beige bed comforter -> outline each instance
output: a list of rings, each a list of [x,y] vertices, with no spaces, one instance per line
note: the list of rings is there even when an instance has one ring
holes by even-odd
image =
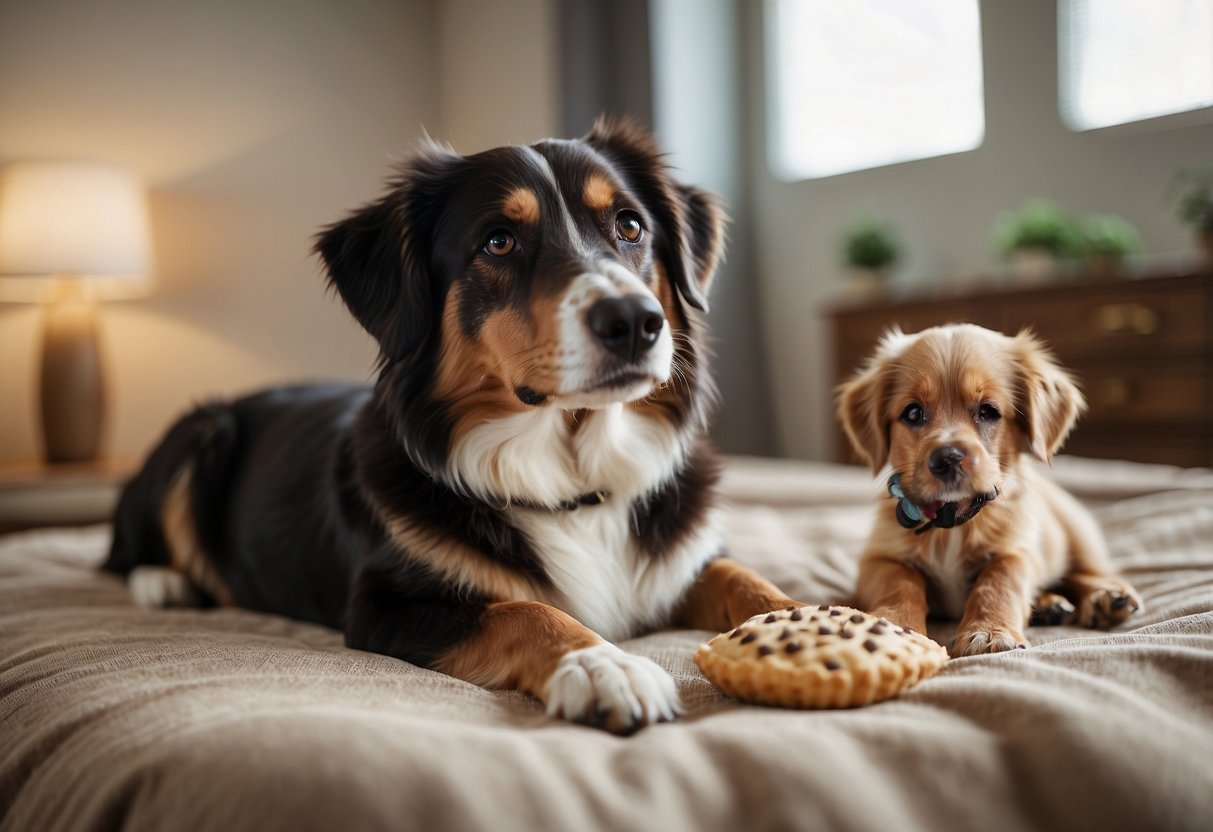
[[[149,612],[133,608],[120,581],[94,571],[107,544],[107,529],[39,532],[0,539],[0,817],[2,830],[532,829],[536,830],[649,829],[995,830],[1052,829],[1213,830],[1213,472],[1061,460],[1055,475],[1099,512],[1119,563],[1141,591],[1148,609],[1116,633],[1033,628],[1029,651],[951,661],[934,677],[896,700],[857,711],[808,713],[743,706],[721,697],[699,674],[689,657],[707,632],[656,633],[624,645],[668,668],[678,678],[688,716],[626,738],[545,719],[538,704],[524,695],[484,690],[389,658],[345,649],[338,632],[241,610]],[[795,596],[810,601],[842,600],[849,592],[877,485],[860,469],[737,459],[728,468],[732,550]],[[946,642],[951,628],[942,625],[931,634]]]

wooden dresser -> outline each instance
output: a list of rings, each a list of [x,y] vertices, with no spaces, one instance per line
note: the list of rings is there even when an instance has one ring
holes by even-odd
[[[895,324],[908,332],[948,322],[969,322],[1010,333],[1029,326],[1052,347],[1062,363],[1078,378],[1091,406],[1063,450],[1076,455],[1192,466],[1213,466],[1213,271],[1172,276],[1118,280],[1080,280],[1042,287],[984,289],[980,292],[876,301],[836,308],[831,312],[836,380],[846,378],[869,355],[882,331]],[[852,459],[843,439],[839,439],[839,458]]]

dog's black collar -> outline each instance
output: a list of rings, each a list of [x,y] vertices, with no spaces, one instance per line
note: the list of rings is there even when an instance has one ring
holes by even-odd
[[[972,519],[990,502],[1000,496],[997,486],[991,493],[975,495],[968,508],[958,514],[959,503],[955,502],[944,503],[935,510],[935,517],[928,518],[922,508],[915,504],[906,497],[900,485],[901,474],[895,472],[888,480],[888,491],[897,501],[895,512],[899,524],[908,529],[914,529],[916,534],[922,534],[933,528],[949,529],[962,525]]]
[[[585,493],[569,500],[558,503],[554,506],[525,502],[512,502],[514,506],[535,510],[543,510],[557,512],[563,511],[567,512],[574,511],[583,506],[591,507],[603,504],[610,495],[605,490]]]
[[[596,491],[580,495],[577,497],[559,504],[557,510],[564,511],[573,511],[582,506],[595,506],[604,503],[609,495],[609,493],[604,491]]]

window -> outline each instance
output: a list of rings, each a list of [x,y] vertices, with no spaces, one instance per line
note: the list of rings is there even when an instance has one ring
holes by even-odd
[[[1058,5],[1060,113],[1071,130],[1087,130],[1213,106],[1213,0],[1061,0]]]
[[[977,0],[768,0],[765,9],[768,88],[768,138],[770,165],[775,175],[787,180],[823,177],[857,170],[975,149],[985,134],[980,21]]]

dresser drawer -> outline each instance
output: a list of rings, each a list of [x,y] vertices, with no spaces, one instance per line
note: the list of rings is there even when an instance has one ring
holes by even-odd
[[[1124,459],[1142,462],[1179,465],[1184,467],[1213,466],[1213,430],[1208,423],[1096,423],[1083,420],[1061,450],[1066,454],[1099,458]]]
[[[1210,419],[1211,383],[1201,362],[1183,360],[1167,362],[1127,362],[1073,363],[1070,367],[1079,380],[1090,409],[1083,421],[1095,423],[1122,423],[1128,421],[1166,422],[1171,421],[1201,423]]]
[[[1194,285],[1162,293],[1148,281],[1137,283],[1117,283],[1082,292],[1058,292],[1046,301],[1036,298],[1008,298],[1002,306],[1002,324],[1004,331],[1012,333],[1025,326],[1033,328],[1066,362],[1088,355],[1133,355],[1145,350],[1153,352],[1198,351],[1205,346],[1207,337],[1208,301],[1205,286]]]

